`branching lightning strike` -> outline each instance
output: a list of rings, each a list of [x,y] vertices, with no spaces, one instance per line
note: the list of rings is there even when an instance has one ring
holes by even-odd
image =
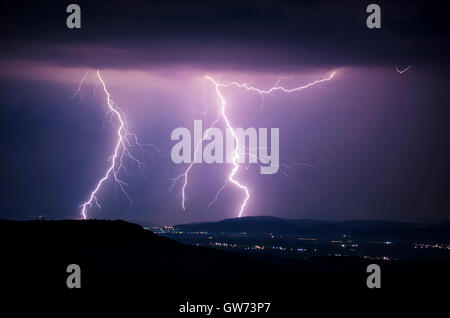
[[[235,146],[232,160],[233,168],[229,175],[226,183],[219,189],[211,203],[209,203],[207,209],[216,202],[221,192],[226,188],[230,182],[244,192],[244,198],[238,210],[238,217],[242,216],[248,201],[250,198],[250,193],[248,187],[242,184],[235,178],[239,168],[238,159],[240,154],[238,140],[230,121],[226,113],[226,100],[220,88],[234,87],[247,89],[245,90],[255,92],[263,98],[263,94],[270,94],[279,91],[287,93],[292,93],[297,92],[318,84],[332,80],[337,72],[333,71],[330,75],[322,79],[310,82],[302,86],[295,87],[290,89],[280,86],[281,78],[270,89],[260,89],[246,83],[230,82],[221,82],[215,81],[211,76],[206,76],[205,79],[209,81],[214,85],[217,96],[219,107],[219,116],[210,127],[211,128],[215,126],[221,117],[224,121],[227,129],[229,129],[235,141]],[[201,144],[205,139],[208,134],[206,132],[201,140],[196,146],[194,154],[194,159],[187,168],[184,173],[173,179],[173,182],[169,190],[171,190],[179,179],[184,179],[184,180],[181,192],[182,200],[181,204],[184,211],[186,208],[186,190],[188,182],[188,175],[193,166]]]
[[[88,200],[81,205],[81,215],[83,219],[87,219],[87,211],[94,204],[99,208],[101,208],[97,198],[97,195],[105,181],[112,177],[122,192],[129,201],[131,207],[132,200],[125,188],[125,187],[129,185],[119,178],[119,174],[122,169],[126,172],[126,170],[123,164],[124,156],[135,162],[141,170],[144,166],[143,163],[133,156],[130,150],[131,145],[141,147],[141,144],[139,143],[135,134],[129,132],[125,116],[118,106],[113,101],[99,70],[96,73],[106,96],[106,102],[108,110],[119,123],[119,127],[117,129],[117,141],[116,141],[113,153],[110,158],[111,163],[106,172],[96,185],[94,189],[90,194]]]
[[[408,71],[412,66],[412,65],[407,66],[407,67],[402,70],[397,67],[397,65],[394,65],[396,70],[399,74],[402,74]]]
[[[237,161],[239,157],[239,146],[238,139],[232,126],[226,114],[226,101],[223,95],[220,90],[220,83],[216,82],[210,77],[206,75],[206,79],[210,81],[214,84],[220,106],[220,112],[225,122],[227,128],[231,133],[235,141],[235,146],[233,155],[232,160],[233,168],[228,178],[229,181],[234,184],[239,188],[245,193],[245,197],[239,209],[238,217],[241,217],[244,211],[244,209],[250,197],[250,194],[248,188],[240,183],[235,177],[236,173],[238,172],[239,166]]]

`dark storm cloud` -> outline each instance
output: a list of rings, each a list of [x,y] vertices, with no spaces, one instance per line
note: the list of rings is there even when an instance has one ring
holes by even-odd
[[[416,64],[446,64],[449,47],[446,13],[441,2],[387,1],[378,1],[382,10],[382,30],[369,30],[365,24],[367,15],[365,9],[369,2],[353,1],[326,2],[314,1],[307,3],[291,1],[238,1],[78,1],[82,10],[82,30],[68,30],[65,25],[65,9],[69,2],[46,1],[18,3],[12,1],[2,4],[2,36],[7,48],[0,54],[5,58],[37,59],[65,65],[126,68],[169,63],[181,63],[206,67],[220,65],[227,67],[257,69],[270,67],[277,68],[327,67],[357,65]]]

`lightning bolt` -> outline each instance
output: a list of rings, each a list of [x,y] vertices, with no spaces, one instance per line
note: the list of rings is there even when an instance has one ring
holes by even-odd
[[[202,144],[208,136],[209,129],[214,127],[217,123],[219,121],[220,117],[218,116],[214,122],[212,124],[206,131],[201,140],[198,142],[194,151],[194,160],[190,163],[188,167],[183,174],[181,174],[172,180],[173,181],[171,187],[170,185],[169,191],[171,191],[175,185],[180,179],[184,179],[184,180],[181,193],[182,197],[182,203],[181,201],[182,209],[186,211],[186,204],[185,206],[186,198],[186,190],[188,182],[188,176],[197,158]]]
[[[400,74],[402,74],[408,71],[412,66],[412,65],[407,66],[407,67],[402,70],[400,69],[395,65],[394,64],[396,71]]]
[[[206,76],[205,79],[209,81],[214,85],[219,105],[219,116],[213,123],[210,128],[214,127],[218,123],[219,117],[224,120],[226,127],[230,132],[235,141],[235,146],[232,159],[233,168],[229,175],[226,183],[219,189],[214,198],[208,205],[207,209],[216,202],[221,192],[227,187],[228,183],[232,183],[244,193],[244,198],[238,210],[238,217],[242,216],[248,201],[250,198],[250,193],[248,188],[236,179],[236,175],[239,169],[239,165],[237,161],[240,155],[240,147],[238,143],[238,139],[236,135],[229,119],[226,113],[226,106],[227,102],[220,88],[234,87],[241,88],[259,94],[262,99],[265,94],[270,94],[274,92],[279,91],[286,93],[294,93],[308,88],[324,82],[331,81],[334,77],[337,71],[333,71],[330,75],[324,78],[299,86],[290,89],[280,86],[281,78],[269,89],[261,89],[246,83],[239,83],[235,81],[231,82],[221,82],[215,81],[211,76]],[[188,175],[192,168],[201,144],[206,138],[208,134],[206,132],[201,140],[196,146],[194,155],[194,159],[187,168],[184,173],[173,179],[173,182],[169,190],[171,190],[179,179],[184,179],[184,181],[181,192],[182,200],[182,207],[184,211],[186,208],[185,204],[186,198],[186,190],[188,182]],[[292,167],[287,165],[288,169],[292,169]]]
[[[279,85],[280,80],[278,80],[276,84],[270,88],[265,90],[254,87],[249,85],[245,83],[232,82],[224,83],[218,83],[213,80],[207,76],[206,78],[213,82],[216,86],[221,87],[228,87],[233,86],[245,89],[249,91],[253,91],[259,94],[270,94],[276,91],[282,91],[286,93],[291,93],[303,90],[310,87],[318,84],[324,82],[329,81],[333,79],[337,71],[333,71],[328,77],[305,84],[306,85],[296,87],[289,89]]]
[[[228,180],[239,188],[244,192],[245,196],[239,209],[238,217],[242,216],[244,209],[250,197],[250,194],[248,188],[240,183],[235,177],[235,176],[239,169],[239,165],[237,161],[239,157],[239,146],[238,139],[230,122],[226,114],[226,101],[223,95],[220,90],[221,85],[210,77],[206,75],[206,79],[210,81],[214,84],[216,92],[218,97],[218,101],[220,104],[220,112],[225,122],[227,128],[231,133],[235,141],[235,146],[233,155],[232,160],[233,168],[228,178]]]
[[[89,70],[88,72],[87,70],[85,74],[79,82],[77,88],[75,89],[74,90],[72,95],[69,96],[72,98],[74,98],[78,96],[81,103],[83,104],[85,113],[87,113],[87,108],[85,100],[81,92],[82,87],[89,74]]]
[[[69,97],[73,98],[80,94],[81,94],[81,89],[89,73],[87,70],[85,74],[79,82],[77,87],[74,91],[74,93]],[[80,97],[83,101],[84,103],[84,100]]]
[[[136,135],[129,132],[125,116],[112,99],[105,82],[102,77],[99,70],[97,70],[97,76],[100,82],[106,96],[106,102],[108,110],[119,123],[116,134],[117,134],[117,141],[116,141],[113,153],[110,158],[111,163],[105,174],[101,178],[96,185],[94,189],[90,194],[88,200],[81,205],[81,215],[83,219],[87,219],[87,212],[94,204],[99,208],[101,208],[97,198],[97,195],[104,183],[105,183],[111,176],[122,192],[130,203],[131,208],[132,200],[125,188],[128,184],[118,177],[121,170],[127,173],[126,169],[123,164],[124,158],[125,157],[129,158],[137,164],[140,169],[144,168],[144,164],[134,157],[131,152],[130,147],[135,146],[141,147]]]

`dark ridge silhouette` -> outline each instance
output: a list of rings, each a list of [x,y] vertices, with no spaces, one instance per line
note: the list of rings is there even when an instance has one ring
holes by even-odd
[[[227,219],[216,222],[195,223],[175,225],[175,227],[188,232],[203,231],[215,233],[242,233],[242,232],[254,234],[270,233],[277,234],[311,236],[323,239],[329,239],[338,237],[344,234],[350,234],[354,238],[375,240],[420,241],[429,241],[450,242],[450,223],[434,223],[430,224],[416,223],[407,223],[388,221],[321,221],[305,219],[301,220],[296,220],[286,219],[268,216],[262,216],[258,217],[247,217]]]
[[[303,303],[315,298],[325,301],[340,295],[347,297],[367,297],[372,302],[374,293],[366,287],[366,268],[372,261],[356,257],[317,257],[309,259],[282,259],[266,256],[253,257],[204,247],[189,246],[157,235],[137,225],[118,220],[16,221],[0,220],[2,279],[2,288],[9,291],[30,292],[40,295],[50,292],[76,292],[66,288],[66,269],[69,264],[78,264],[81,268],[81,292],[97,295],[105,293],[123,296],[138,294],[150,298],[153,304],[167,304],[167,312],[175,313],[180,302],[197,299],[198,303],[231,301],[250,301],[258,298],[278,304],[274,312],[288,310],[301,299]],[[376,261],[382,268],[382,292],[392,294],[409,292],[418,295],[450,286],[449,261],[398,261],[392,262]]]

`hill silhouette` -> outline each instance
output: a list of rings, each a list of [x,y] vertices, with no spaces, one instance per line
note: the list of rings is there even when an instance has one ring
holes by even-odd
[[[39,221],[14,221],[0,220],[0,235],[2,243],[2,287],[7,290],[48,291],[66,291],[67,265],[76,263],[81,267],[82,291],[106,291],[121,294],[140,292],[144,295],[153,295],[154,299],[179,299],[174,296],[202,295],[202,301],[209,297],[222,302],[222,296],[231,295],[265,296],[291,302],[300,297],[304,300],[314,296],[326,297],[326,292],[360,296],[373,291],[366,288],[366,268],[371,261],[356,257],[318,257],[304,260],[300,259],[285,260],[267,256],[254,257],[209,248],[186,245],[157,235],[136,224],[120,221],[93,220]],[[376,261],[382,268],[382,291],[421,293],[446,287],[450,281],[448,270],[450,262],[422,262],[404,261],[390,262]],[[240,301],[249,300],[248,296]]]

